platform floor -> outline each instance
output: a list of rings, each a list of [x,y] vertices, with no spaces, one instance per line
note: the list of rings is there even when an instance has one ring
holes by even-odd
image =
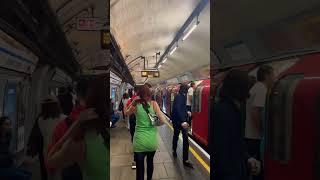
[[[154,159],[154,170],[153,179],[174,180],[207,180],[211,178],[208,172],[206,172],[199,162],[195,159],[191,153],[189,153],[190,159],[194,165],[194,170],[183,166],[182,159],[182,144],[179,140],[177,152],[178,156],[175,160],[171,153],[171,145],[173,132],[166,124],[158,128],[158,137],[159,147]],[[111,129],[111,137],[110,141],[111,151],[110,155],[111,159],[110,180],[135,180],[136,175],[136,171],[133,169],[131,169],[131,163],[133,159],[132,145],[130,139],[130,134],[128,130],[125,126],[124,120],[120,120],[117,124],[116,128]]]

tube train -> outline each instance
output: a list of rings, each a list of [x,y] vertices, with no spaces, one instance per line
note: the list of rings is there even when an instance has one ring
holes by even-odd
[[[197,86],[194,92],[193,103],[192,107],[193,111],[192,118],[193,118],[191,128],[191,133],[195,140],[204,147],[207,148],[208,144],[209,120],[208,121],[209,113],[209,107],[210,85],[210,79],[201,80],[195,81],[196,86]],[[174,98],[177,94],[179,90],[179,84],[172,84],[167,86],[161,86],[155,89],[155,98],[164,113],[170,117],[171,115]]]
[[[275,180],[290,179],[294,180],[307,179],[320,179],[320,160],[319,156],[320,144],[319,121],[320,115],[319,111],[320,105],[320,74],[319,65],[320,53],[314,53],[276,61],[263,63],[272,66],[275,71],[276,80],[273,87],[268,92],[265,112],[266,132],[265,131],[266,143],[263,152],[263,159],[265,180]],[[212,79],[218,83],[212,83],[216,86],[212,89],[215,100],[219,97],[219,90],[227,71],[216,74]],[[256,75],[259,65],[245,65],[247,66],[234,67],[247,71],[250,77],[255,81]]]
[[[282,180],[284,177],[292,179],[320,179],[320,114],[320,72],[319,65],[320,53],[314,53],[290,58],[266,62],[258,64],[251,64],[234,67],[228,69],[217,73],[211,77],[211,90],[210,87],[210,80],[196,81],[197,86],[194,95],[192,130],[192,135],[196,141],[203,145],[207,148],[208,144],[209,120],[209,113],[214,109],[209,109],[210,89],[211,91],[211,99],[218,100],[222,83],[225,76],[231,69],[238,69],[247,71],[254,84],[256,80],[256,72],[261,64],[267,64],[274,68],[276,79],[274,86],[268,93],[265,115],[266,123],[266,145],[264,149],[264,156],[265,180]],[[175,96],[178,91],[179,84],[159,87],[155,92],[156,99],[161,106],[163,111],[170,116],[171,112],[171,107]],[[212,116],[211,121],[214,120]]]
[[[39,114],[41,105],[40,103],[43,97],[47,96],[49,94],[57,94],[59,87],[72,85],[72,81],[70,77],[60,69],[51,65],[39,62],[39,58],[18,42],[0,30],[0,115],[9,117],[13,128],[12,148],[15,154],[17,165],[22,164],[24,157],[24,153],[28,138],[37,115]]]

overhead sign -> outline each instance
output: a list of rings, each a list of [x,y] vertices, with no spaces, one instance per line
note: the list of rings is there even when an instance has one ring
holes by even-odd
[[[115,79],[111,78],[110,79],[110,83],[113,84],[117,85],[121,85],[122,81],[119,81]]]
[[[160,74],[158,70],[145,70],[141,71],[141,77],[155,78],[159,78],[160,76]]]
[[[81,18],[77,18],[77,30],[82,31],[96,31],[105,30],[109,29],[109,22],[106,18],[88,17],[79,17]]]

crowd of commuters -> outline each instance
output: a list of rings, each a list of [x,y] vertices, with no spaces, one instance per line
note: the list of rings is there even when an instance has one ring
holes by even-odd
[[[40,165],[41,179],[44,180],[105,180],[109,179],[109,132],[106,126],[109,115],[109,109],[106,97],[107,90],[102,77],[95,77],[93,78],[83,78],[78,81],[76,89],[77,96],[75,102],[71,88],[60,88],[58,97],[51,95],[44,98],[41,102],[41,111],[34,124],[29,139],[27,147],[27,155],[34,157],[38,155]],[[10,179],[31,179],[32,174],[16,167],[14,160],[14,154],[10,147],[12,129],[8,117],[0,117],[0,172],[1,178]]]

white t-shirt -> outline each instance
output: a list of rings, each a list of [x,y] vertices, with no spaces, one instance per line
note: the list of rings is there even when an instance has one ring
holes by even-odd
[[[250,93],[250,97],[247,101],[246,108],[246,124],[245,137],[251,139],[261,139],[261,128],[259,129],[255,128],[251,118],[251,113],[250,115],[251,108],[255,107],[259,107],[264,108],[265,106],[267,91],[267,87],[262,83],[260,82],[258,82],[251,88]],[[259,123],[262,124],[262,122]]]
[[[41,133],[43,137],[44,145],[44,152],[47,152],[47,149],[50,142],[51,142],[54,129],[59,121],[62,120],[64,120],[67,116],[63,114],[61,114],[60,117],[56,118],[50,118],[45,120],[41,118],[39,119],[38,123]]]
[[[194,90],[191,86],[188,90],[187,99],[187,106],[191,106],[192,104],[192,97],[190,99],[190,95],[191,96],[193,96]]]

